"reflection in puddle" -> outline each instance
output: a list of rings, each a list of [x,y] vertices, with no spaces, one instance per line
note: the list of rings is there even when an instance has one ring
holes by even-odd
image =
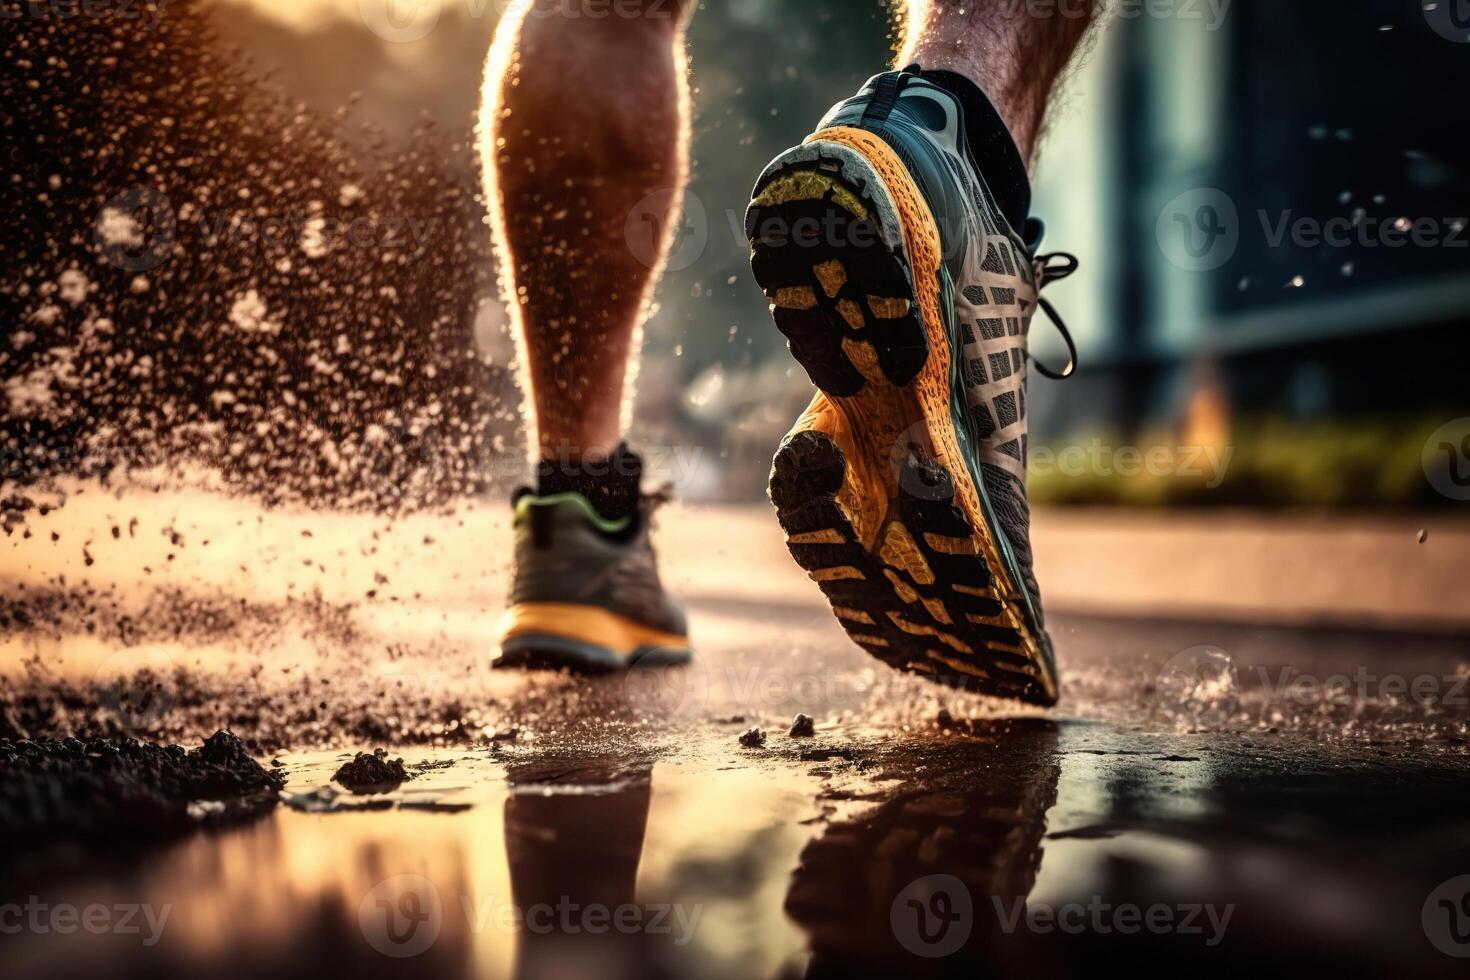
[[[160,942],[146,946],[136,934],[28,930],[5,939],[6,977],[389,976],[443,977],[751,977],[947,974],[1073,976],[1100,961],[1142,972],[1163,957],[1239,970],[1270,956],[1331,968],[1404,966],[1429,975],[1445,971],[1419,925],[1422,898],[1459,865],[1469,790],[1451,774],[1417,770],[1409,800],[1400,768],[1362,764],[1351,771],[1288,753],[1264,767],[1265,745],[1242,750],[1202,737],[1154,736],[1077,723],[1014,719],[969,723],[942,737],[911,737],[834,755],[804,746],[752,753],[738,748],[726,728],[707,728],[673,752],[655,756],[597,750],[548,756],[528,747],[401,752],[414,778],[389,793],[350,798],[382,809],[323,812],[283,807],[270,819],[223,835],[195,837],[142,863],[5,883],[0,902],[143,904],[167,917]],[[328,782],[344,754],[319,753],[286,758],[292,791],[307,796]],[[1390,828],[1406,845],[1391,855],[1374,846]]]
[[[166,910],[161,941],[144,947],[139,936],[30,933],[7,939],[8,977],[260,975],[320,977],[327,970],[358,976],[390,975],[407,962],[417,976],[546,977],[743,976],[801,963],[802,935],[781,916],[779,896],[805,837],[820,782],[803,774],[739,768],[712,772],[676,762],[666,765],[590,760],[506,764],[483,752],[457,752],[454,766],[432,768],[392,793],[346,799],[358,808],[325,813],[283,807],[269,820],[219,837],[197,836],[136,869],[7,887],[7,896],[32,894],[51,907],[127,900]],[[324,753],[284,760],[300,796],[314,796],[345,756]],[[652,855],[643,847],[651,829],[658,838]],[[429,756],[404,752],[411,769]]]
[[[1005,736],[1026,746],[998,765],[955,773],[939,788],[900,786],[883,804],[856,818],[834,823],[804,849],[786,900],[787,912],[809,932],[813,951],[812,975],[862,972],[882,963],[901,969],[903,964],[969,953],[980,959],[989,947],[990,910],[978,904],[992,898],[1007,904],[1026,900],[1040,868],[1047,813],[1056,800],[1058,768],[1055,762],[1056,726],[1047,720],[1009,728]]]

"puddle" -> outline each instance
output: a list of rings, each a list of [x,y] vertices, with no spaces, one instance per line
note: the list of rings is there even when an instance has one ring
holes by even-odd
[[[314,753],[281,758],[290,783],[285,806],[265,821],[226,835],[195,837],[120,875],[80,873],[42,889],[47,907],[140,902],[162,920],[161,936],[73,933],[23,934],[6,942],[9,976],[174,975],[186,967],[212,975],[293,975],[305,960],[328,959],[361,975],[385,974],[409,955],[419,976],[653,975],[708,976],[773,975],[802,961],[803,935],[780,911],[787,877],[807,836],[821,780],[802,774],[746,766],[710,771],[693,758],[645,765],[624,760],[502,761],[485,752],[400,752],[408,769],[433,765],[393,792],[354,796],[339,788],[332,813],[300,801],[316,799],[349,753]]]
[[[1318,963],[1411,964],[1431,975],[1441,968],[1419,922],[1420,904],[1462,850],[1470,792],[1445,772],[1420,772],[1408,791],[1402,766],[1315,767],[1293,751],[1262,746],[1245,755],[1209,736],[1141,736],[1100,726],[1033,719],[973,727],[969,733],[869,749],[870,768],[839,758],[815,765],[796,747],[756,752],[739,748],[727,726],[706,726],[673,749],[643,756],[509,746],[393,752],[416,777],[388,793],[353,795],[337,786],[336,807],[309,806],[352,752],[286,754],[288,805],[244,829],[195,837],[139,862],[83,864],[86,870],[8,882],[3,898],[20,910],[136,906],[137,933],[31,930],[6,938],[7,977],[319,975],[325,968],[355,976],[506,977],[724,977],[922,973],[929,967],[1072,976],[1104,948],[1120,963],[1145,968],[1153,955],[1206,955],[1239,966],[1292,949]],[[1391,858],[1372,849],[1390,826],[1404,843]]]

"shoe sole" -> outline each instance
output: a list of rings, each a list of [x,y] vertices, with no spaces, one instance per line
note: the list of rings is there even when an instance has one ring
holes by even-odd
[[[951,347],[940,305],[940,239],[932,214],[895,151],[863,130],[840,127],[820,132],[773,162],[759,180],[747,218],[754,274],[771,303],[774,320],[812,381],[824,394],[787,437],[774,460],[770,492],[793,557],[820,586],[852,639],[882,661],[955,687],[1047,705],[1057,701],[1057,681],[1050,655],[1025,622],[1023,596],[1009,574],[987,520],[982,493],[964,460],[955,426]]]
[[[493,665],[496,669],[563,670],[584,674],[607,674],[631,668],[686,664],[693,658],[686,637],[660,632],[598,607],[551,603],[520,603],[508,609],[502,628],[500,653]]]

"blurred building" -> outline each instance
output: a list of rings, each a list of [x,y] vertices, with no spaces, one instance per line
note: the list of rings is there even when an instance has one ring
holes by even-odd
[[[1470,19],[1456,26],[1457,1],[1391,0],[1329,6],[1303,0],[1225,0],[1218,4],[1176,2],[1123,7],[1162,11],[1167,16],[1117,16],[1068,90],[1043,151],[1036,207],[1057,231],[1049,245],[1081,254],[1085,272],[1053,289],[1081,347],[1082,372],[1068,387],[1036,382],[1033,399],[1043,437],[1096,429],[1129,432],[1161,423],[1182,426],[1211,402],[1231,417],[1264,416],[1304,423],[1438,412],[1466,406],[1463,329],[1470,306],[1470,133],[1464,125],[1462,92],[1470,76]],[[1039,323],[1032,332],[1041,351],[1058,350]]]

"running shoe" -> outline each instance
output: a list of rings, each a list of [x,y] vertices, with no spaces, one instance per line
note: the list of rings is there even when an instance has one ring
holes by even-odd
[[[1072,256],[1038,256],[1041,222],[1027,219],[1025,240],[1008,222],[969,151],[962,105],[949,90],[922,77],[916,67],[873,76],[857,95],[835,106],[807,141],[779,155],[759,177],[746,218],[754,275],[769,299],[775,322],[819,392],[775,456],[769,491],[794,558],[820,586],[853,641],[889,664],[960,688],[1042,704],[1055,704],[1059,691],[1054,656],[1032,567],[1026,490],[1028,329],[1038,305],[1058,320],[1038,289],[1076,270]]]
[[[514,499],[515,558],[511,602],[503,620],[497,666],[603,673],[632,667],[684,663],[691,659],[685,613],[665,591],[659,577],[649,533],[650,501],[644,497],[634,513],[620,520],[607,520],[580,492],[539,496],[524,487]]]

